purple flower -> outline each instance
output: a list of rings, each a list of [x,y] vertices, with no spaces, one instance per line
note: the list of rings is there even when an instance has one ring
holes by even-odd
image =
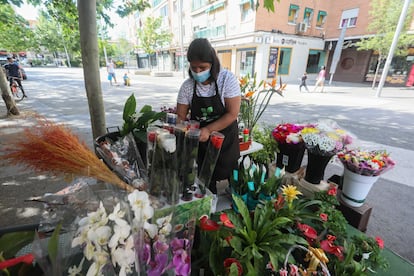
[[[156,254],[155,259],[155,260],[150,262],[150,267],[147,271],[147,275],[150,276],[157,276],[161,275],[165,272],[168,267],[168,254],[163,254],[165,253],[161,254]]]
[[[177,275],[186,276],[190,274],[191,268],[191,259],[189,255],[186,250],[182,249],[177,249],[179,250],[174,251],[173,264],[175,268],[175,274]]]
[[[143,250],[140,250],[139,253],[139,258],[143,263],[148,264],[150,263],[151,255],[151,249],[149,245],[147,244],[145,244]]]
[[[160,253],[164,253],[168,250],[169,246],[167,243],[159,241],[158,239],[153,245],[153,247],[154,251],[158,254]]]

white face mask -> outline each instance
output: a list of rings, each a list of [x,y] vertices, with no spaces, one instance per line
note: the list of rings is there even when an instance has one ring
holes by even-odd
[[[211,76],[210,71],[210,69],[208,69],[199,73],[197,73],[191,70],[192,75],[195,81],[200,82],[200,83],[204,82]]]

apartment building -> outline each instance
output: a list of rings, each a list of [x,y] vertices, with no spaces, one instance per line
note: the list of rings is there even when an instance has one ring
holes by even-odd
[[[163,17],[163,27],[170,30],[173,34],[171,45],[158,51],[156,61],[158,69],[179,71],[186,67],[186,49],[194,38],[203,37],[208,38],[216,50],[223,67],[227,68],[239,76],[256,73],[258,79],[269,79],[280,76],[284,82],[295,82],[306,70],[310,79],[314,78],[322,65],[327,66],[329,72],[335,47],[343,29],[346,27],[341,55],[335,70],[334,80],[360,82],[372,80],[372,68],[375,67],[376,57],[372,51],[356,51],[355,42],[369,34],[366,30],[369,22],[370,1],[359,0],[351,1],[344,0],[332,1],[296,0],[275,2],[275,13],[263,8],[263,1],[260,1],[260,7],[255,9],[256,1],[252,0],[152,0],[152,8],[135,17],[143,23],[146,16]],[[404,78],[410,65],[408,60],[401,70],[395,70]],[[139,54],[145,57],[145,52]]]

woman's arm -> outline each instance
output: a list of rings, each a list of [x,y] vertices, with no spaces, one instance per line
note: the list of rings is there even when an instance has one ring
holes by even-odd
[[[189,109],[189,105],[181,104],[177,103],[177,115],[179,120],[184,121],[186,120]]]
[[[211,132],[215,131],[219,131],[225,128],[235,121],[236,120],[237,120],[240,109],[241,98],[242,97],[238,96],[237,97],[229,98],[225,98],[225,102],[226,112],[217,120],[209,124],[205,127],[201,129],[200,137],[200,141],[203,142],[208,140],[211,133]]]

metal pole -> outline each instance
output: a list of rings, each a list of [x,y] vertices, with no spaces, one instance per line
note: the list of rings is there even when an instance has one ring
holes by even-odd
[[[179,9],[178,7],[179,13],[179,24],[180,24],[179,28],[180,38],[180,47],[181,57],[180,55],[182,67],[183,79],[185,79],[186,73],[185,75],[184,57],[184,51],[183,38],[182,21],[182,1],[184,0],[180,0],[178,1],[179,5]]]
[[[399,36],[403,27],[404,23],[408,10],[411,0],[405,0],[404,5],[402,9],[397,27],[394,36],[385,64],[383,70],[380,81],[377,90],[375,97],[380,97],[381,92],[391,63],[394,53],[396,47],[398,43]]]

